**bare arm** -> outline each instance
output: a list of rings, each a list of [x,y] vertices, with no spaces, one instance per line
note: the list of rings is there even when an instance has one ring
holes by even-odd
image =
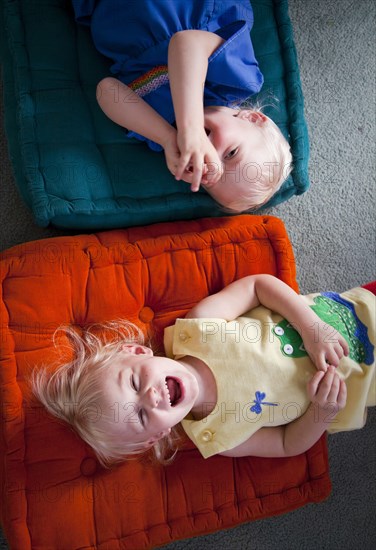
[[[274,457],[286,457],[300,454],[311,448],[326,430],[330,422],[334,420],[337,413],[345,406],[347,394],[345,382],[340,380],[334,368],[330,367],[326,373],[321,371],[317,372],[308,384],[308,394],[313,404],[301,417],[287,425],[262,428],[242,444],[228,451],[221,453],[226,456],[236,457],[247,456]]]
[[[174,34],[169,43],[168,62],[169,76],[178,133],[178,145],[181,156],[175,174],[177,179],[182,178],[192,184],[192,190],[197,190],[201,181],[205,165],[210,165],[211,170],[216,166],[215,180],[220,177],[222,170],[221,162],[215,149],[207,137],[204,128],[203,93],[208,67],[208,59],[212,54],[224,41],[221,37],[211,32],[199,30],[186,30]],[[192,171],[190,177],[186,172],[191,165]]]
[[[102,80],[97,87],[97,100],[104,113],[114,122],[127,129],[135,132],[161,145],[173,160],[172,162],[177,163],[179,157],[176,145],[176,130],[162,117],[130,88],[115,78],[109,77]],[[171,171],[169,163],[168,166]]]
[[[274,276],[263,274],[245,277],[234,282],[219,292],[204,299],[186,314],[188,318],[214,317],[232,320],[261,304],[284,317],[292,324],[301,335],[306,349],[317,368],[325,371],[328,363],[336,366],[344,354],[348,354],[348,345],[345,339],[338,333],[330,329],[328,337],[327,326],[293,289]]]

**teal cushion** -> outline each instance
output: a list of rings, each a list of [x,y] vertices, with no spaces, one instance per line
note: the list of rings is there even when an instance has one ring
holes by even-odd
[[[41,226],[52,224],[58,227],[89,230],[148,224],[156,222],[224,215],[204,190],[191,194],[188,184],[176,182],[167,169],[163,154],[151,152],[145,144],[127,137],[122,129],[107,119],[96,103],[95,92],[98,81],[109,74],[110,61],[99,54],[93,46],[89,29],[76,25],[69,0],[3,0],[1,51],[3,70],[6,132],[16,180],[22,196],[33,212],[37,224]],[[280,127],[291,143],[295,170],[267,206],[275,205],[305,191],[309,187],[308,170],[309,143],[303,110],[303,98],[287,0],[252,0],[255,22],[252,35],[256,55],[265,78],[261,97],[269,99],[270,92],[278,99],[278,108],[267,107],[265,111]]]

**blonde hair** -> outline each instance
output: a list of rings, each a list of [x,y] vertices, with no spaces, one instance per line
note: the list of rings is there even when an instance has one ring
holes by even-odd
[[[288,142],[279,128],[270,117],[266,117],[268,120],[259,127],[260,133],[260,137],[263,141],[263,145],[269,154],[269,162],[262,164],[261,172],[257,176],[249,185],[246,191],[225,207],[225,210],[229,212],[251,212],[264,205],[280,188],[291,172],[293,167],[291,150]],[[259,104],[247,108],[247,104],[242,104],[238,109],[240,114],[245,110],[263,114],[263,107]]]
[[[60,327],[54,334],[54,346],[58,347],[56,341],[58,332],[63,333],[70,341],[69,350],[75,354],[72,360],[59,365],[53,372],[50,366],[34,369],[31,379],[32,392],[50,414],[70,425],[74,430],[94,451],[102,466],[107,467],[138,454],[145,452],[145,446],[125,441],[111,433],[110,425],[114,423],[114,417],[103,413],[98,405],[103,399],[103,380],[108,368],[121,351],[125,343],[133,343],[144,345],[145,339],[141,330],[135,324],[122,320],[90,326],[80,334],[72,327]],[[160,462],[166,464],[172,460],[177,450],[175,443],[177,439],[177,431],[173,429],[169,435],[155,443],[152,448],[156,459]]]

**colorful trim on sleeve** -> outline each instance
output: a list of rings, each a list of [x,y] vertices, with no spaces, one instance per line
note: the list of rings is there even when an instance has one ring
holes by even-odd
[[[134,92],[141,97],[143,97],[148,94],[154,91],[163,85],[169,83],[168,69],[167,65],[161,65],[155,67],[133,81],[128,85]]]

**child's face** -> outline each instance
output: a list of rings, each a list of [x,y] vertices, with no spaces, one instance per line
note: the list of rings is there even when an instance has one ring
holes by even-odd
[[[224,169],[223,175],[217,183],[202,183],[209,194],[219,203],[224,206],[228,206],[241,195],[247,194],[247,190],[257,178],[264,164],[271,160],[268,152],[262,144],[261,134],[263,130],[263,126],[268,120],[264,114],[248,111],[239,111],[225,107],[206,107],[204,122],[208,137],[216,149]]]
[[[104,379],[104,391],[105,401],[104,405],[114,419],[114,436],[121,437],[132,443],[139,443],[141,448],[150,446],[162,437],[168,434],[171,428],[176,425],[191,411],[198,394],[198,384],[194,375],[178,362],[164,357],[155,357],[150,349],[143,346],[126,344],[118,359],[111,366]]]

